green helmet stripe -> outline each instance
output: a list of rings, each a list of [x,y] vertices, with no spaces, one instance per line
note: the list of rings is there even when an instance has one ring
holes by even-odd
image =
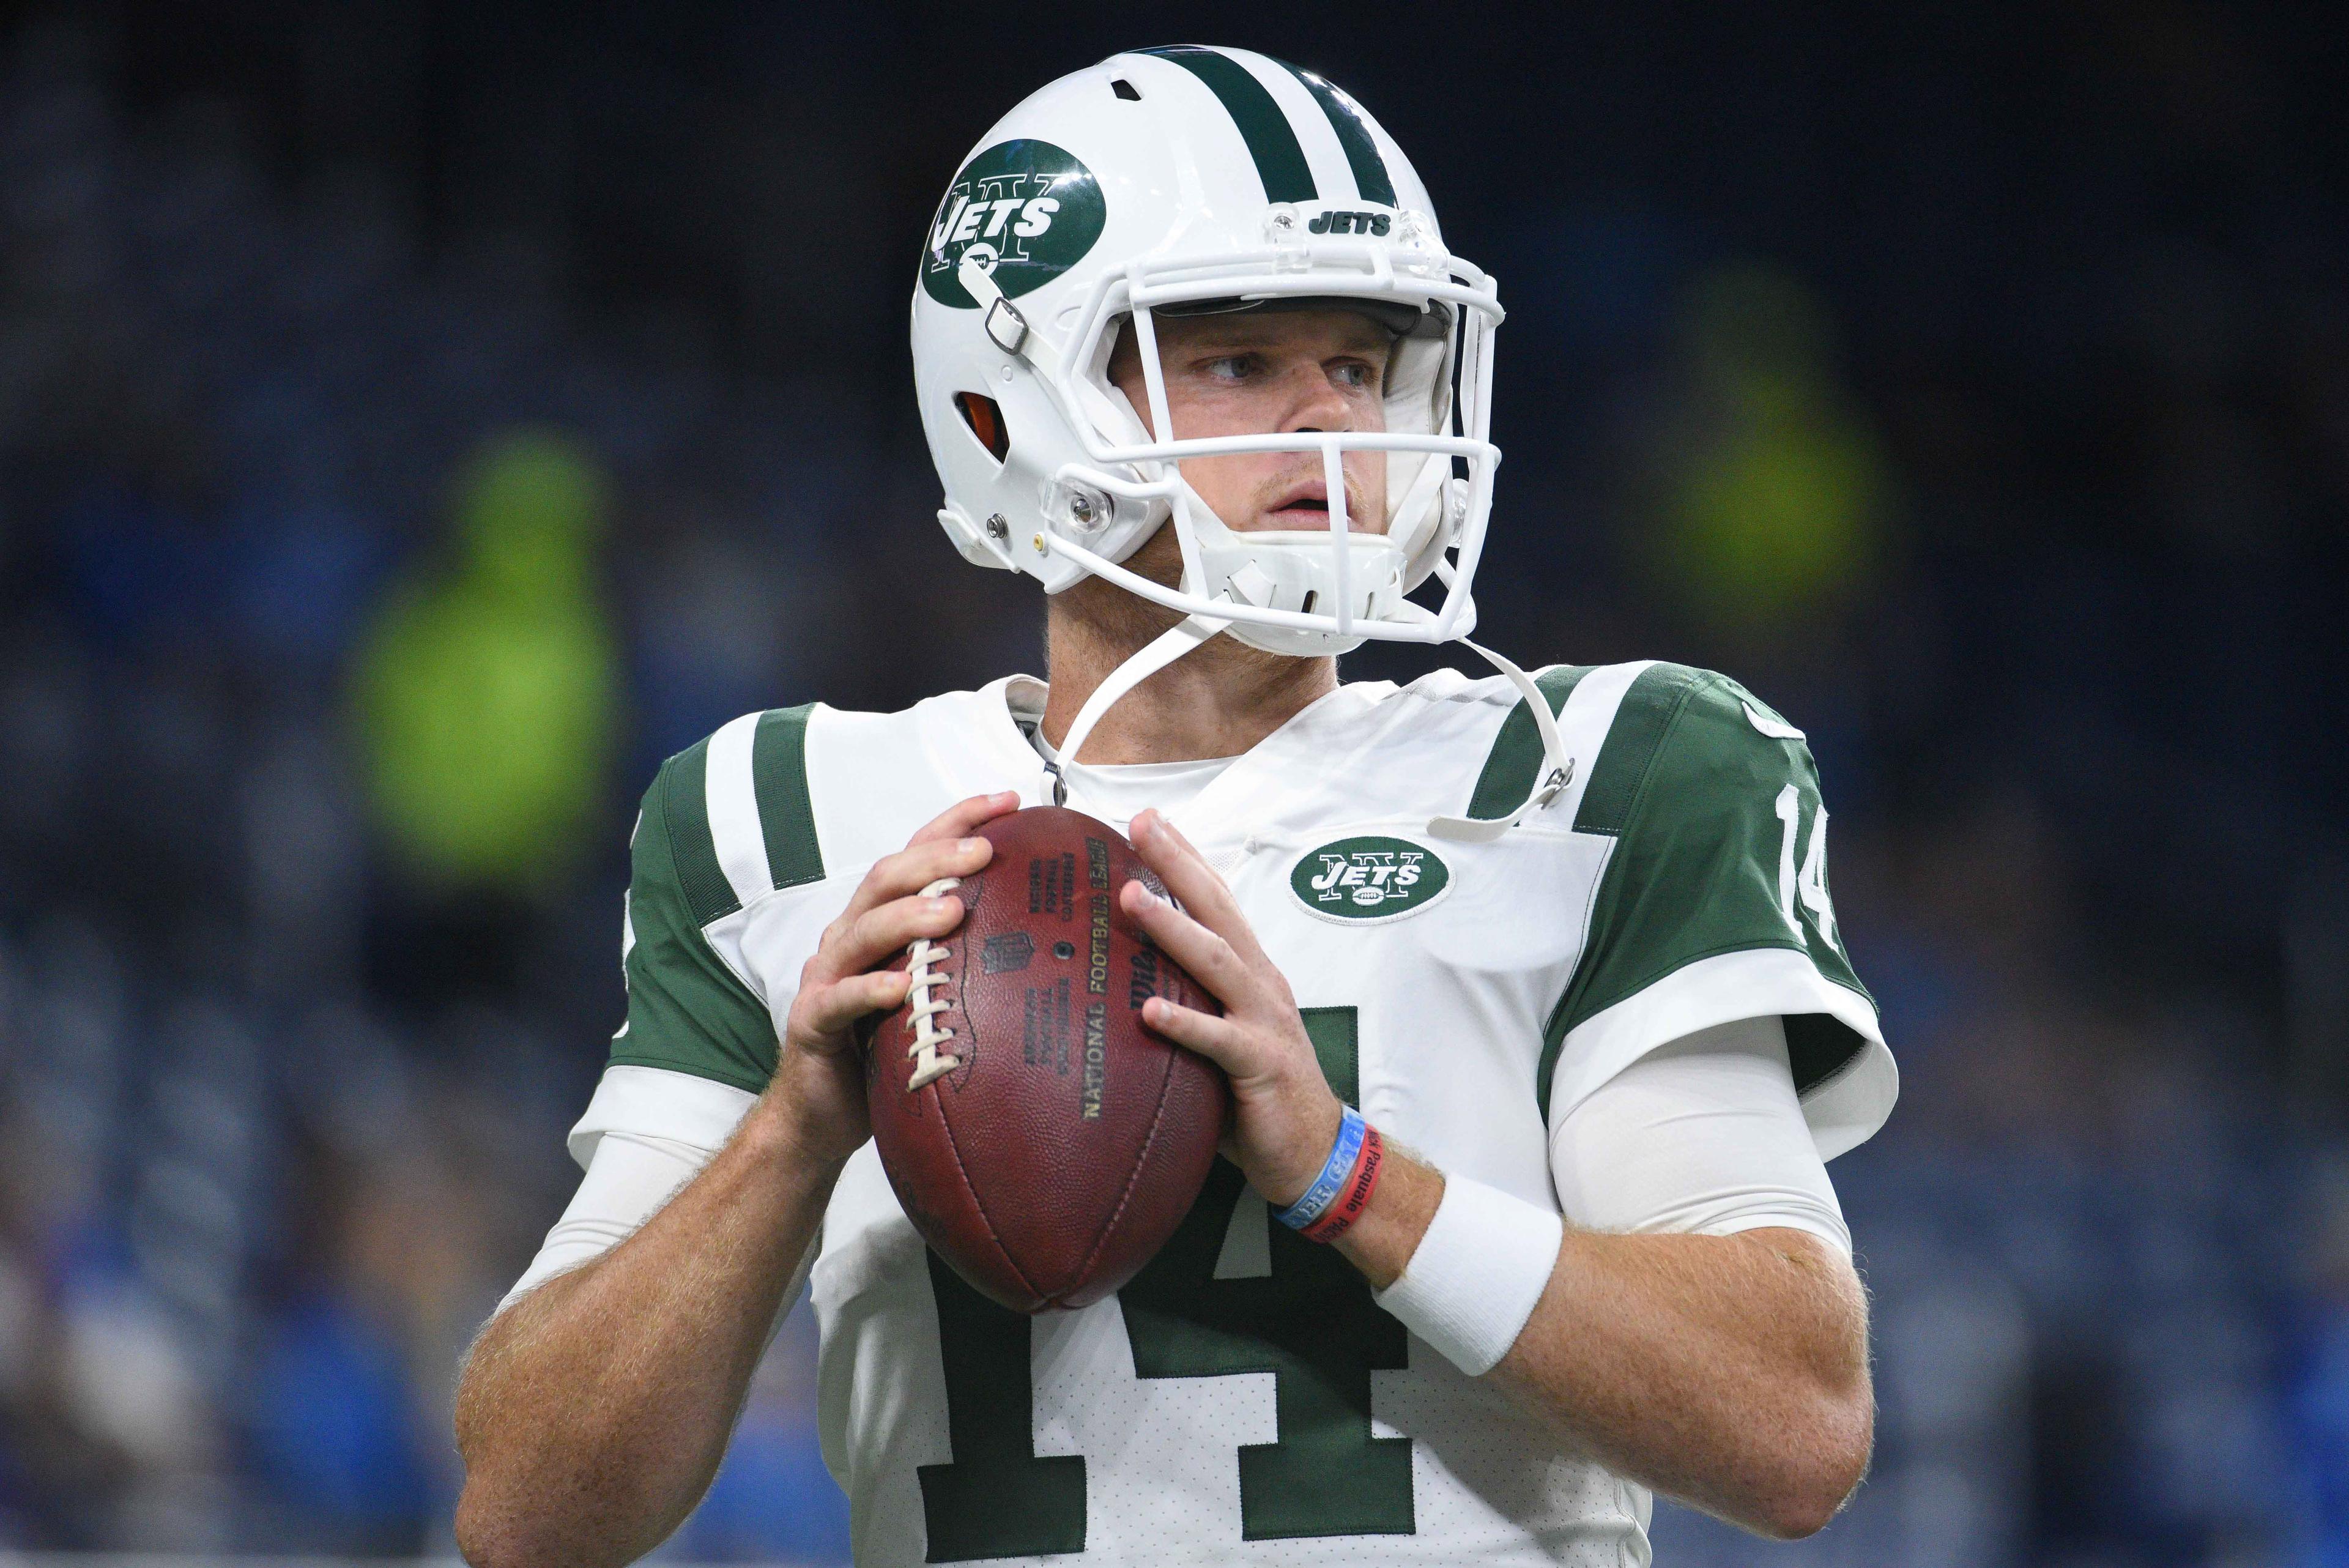
[[[1389,171],[1358,106],[1340,89],[1320,76],[1284,61],[1280,62],[1308,88],[1322,109],[1345,153],[1361,200],[1392,207],[1396,205],[1396,193]]]
[[[1169,46],[1136,51],[1164,58],[1186,68],[1213,91],[1233,119],[1254,160],[1268,202],[1309,202],[1318,199],[1318,192],[1298,136],[1269,91],[1244,65],[1217,50],[1195,46]]]

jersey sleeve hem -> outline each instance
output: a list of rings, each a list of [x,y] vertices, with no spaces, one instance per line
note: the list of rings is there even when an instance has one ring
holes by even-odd
[[[587,1167],[603,1135],[610,1131],[665,1138],[713,1152],[724,1145],[757,1098],[755,1092],[714,1078],[702,1072],[672,1064],[638,1064],[616,1060],[604,1072],[586,1111],[567,1135],[566,1148],[583,1170]]]
[[[1769,1199],[1716,1213],[1695,1224],[1660,1224],[1648,1232],[1727,1236],[1762,1229],[1786,1229],[1798,1231],[1815,1237],[1847,1259],[1855,1254],[1848,1227],[1839,1215],[1821,1205],[1794,1201],[1792,1195],[1775,1195]]]
[[[1883,1124],[1898,1095],[1898,1073],[1868,997],[1822,974],[1806,953],[1784,947],[1763,947],[1717,954],[1688,963],[1578,1024],[1565,1035],[1549,1083],[1547,1115],[1553,1129],[1590,1093],[1651,1050],[1696,1032],[1751,1017],[1827,1014],[1859,1036],[1861,1046],[1849,1061],[1803,1095],[1802,1109],[1822,1158],[1832,1158],[1863,1142]]]

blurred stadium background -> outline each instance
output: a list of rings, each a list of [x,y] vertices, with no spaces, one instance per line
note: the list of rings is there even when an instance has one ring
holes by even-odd
[[[881,707],[1041,663],[1031,590],[959,566],[930,521],[936,490],[911,405],[903,316],[920,231],[963,150],[1031,87],[1123,46],[1194,36],[1266,48],[1347,83],[1416,155],[1455,244],[1502,278],[1501,477],[1485,630],[1528,662],[1660,656],[1729,668],[1810,732],[1828,782],[1842,919],[1902,1059],[1907,1092],[1888,1131],[1834,1168],[1877,1298],[1882,1425],[1874,1478],[1817,1540],[1777,1549],[1660,1509],[1663,1563],[2102,1567],[2349,1563],[2349,34],[2331,7],[2073,1],[2038,6],[1578,7],[1546,18],[1411,6],[1197,9],[1145,22],[950,7],[88,2],[6,8],[0,64],[0,1552],[445,1555],[456,1475],[447,1414],[455,1358],[569,1192],[561,1133],[584,1104],[622,1002],[616,960],[629,811],[657,761],[740,711],[809,700]],[[724,1475],[667,1558],[838,1562],[845,1511],[815,1452],[804,1313],[769,1357]]]

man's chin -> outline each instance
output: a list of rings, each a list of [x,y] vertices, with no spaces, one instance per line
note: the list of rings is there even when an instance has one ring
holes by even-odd
[[[1056,613],[1065,613],[1089,624],[1114,642],[1138,647],[1171,628],[1184,618],[1183,615],[1101,577],[1089,576],[1063,589],[1050,601]],[[1179,554],[1172,563],[1143,558],[1151,553],[1151,545],[1120,564],[1148,580],[1172,589],[1181,580]]]

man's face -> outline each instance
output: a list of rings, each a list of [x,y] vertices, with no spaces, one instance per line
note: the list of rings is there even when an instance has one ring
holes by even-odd
[[[1384,384],[1392,353],[1393,337],[1370,317],[1343,308],[1153,318],[1174,439],[1294,432],[1376,432],[1385,431]],[[1323,458],[1318,452],[1233,454],[1185,460],[1180,472],[1200,498],[1234,531],[1328,529],[1329,503]],[[1342,454],[1348,525],[1350,531],[1383,533],[1386,527],[1386,453],[1356,451]],[[1134,333],[1128,326],[1112,354],[1108,374],[1156,437]],[[1175,541],[1165,528],[1144,547],[1144,556],[1174,556]]]

